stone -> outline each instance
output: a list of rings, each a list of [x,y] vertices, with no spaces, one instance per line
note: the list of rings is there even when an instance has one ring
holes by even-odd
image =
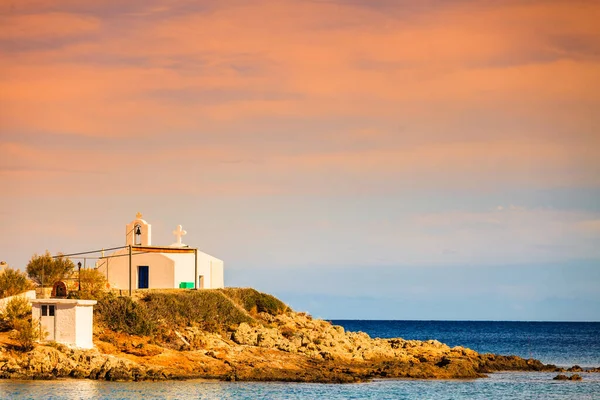
[[[556,367],[514,356],[482,354],[460,346],[452,348],[435,340],[425,341],[394,339],[374,339],[362,332],[348,332],[325,321],[308,318],[305,314],[288,312],[274,316],[266,313],[252,314],[252,323],[245,322],[227,327],[228,332],[222,335],[205,331],[198,326],[170,326],[170,336],[142,337],[111,331],[105,328],[94,337],[96,349],[79,350],[53,344],[37,345],[30,353],[2,352],[0,363],[0,378],[36,378],[49,379],[65,377],[128,381],[201,378],[225,380],[272,380],[314,382],[354,382],[380,377],[438,379],[477,378],[494,371],[555,371]],[[173,330],[180,332],[190,345],[180,349]],[[576,374],[571,376],[557,379],[575,379]]]

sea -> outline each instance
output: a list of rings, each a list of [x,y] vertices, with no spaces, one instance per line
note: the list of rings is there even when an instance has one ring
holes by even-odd
[[[552,379],[557,373],[519,372],[492,373],[488,378],[469,380],[375,380],[370,382],[354,384],[322,384],[200,381],[138,382],[106,382],[87,380],[23,381],[0,381],[0,398],[5,399],[600,399],[600,373],[580,373],[583,381],[556,381]],[[390,321],[332,320],[334,324],[343,326],[347,331],[363,331],[374,337],[388,338],[393,337],[422,340],[435,339],[452,346],[460,345],[483,353],[513,354],[528,358],[532,357],[548,363],[564,366],[600,367],[600,322],[505,322],[471,321]]]

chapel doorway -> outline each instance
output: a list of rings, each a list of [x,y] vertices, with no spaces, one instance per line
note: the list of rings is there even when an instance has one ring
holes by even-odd
[[[138,266],[138,288],[141,289],[145,289],[149,288],[149,266]]]
[[[201,289],[205,288],[204,287],[204,277],[203,275],[199,275],[199,284],[198,288]]]

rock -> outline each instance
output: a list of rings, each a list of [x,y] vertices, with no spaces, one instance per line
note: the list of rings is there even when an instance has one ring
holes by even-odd
[[[246,323],[241,323],[238,327],[233,333],[232,338],[233,341],[239,344],[245,345],[256,346],[258,342],[258,333],[251,327]]]
[[[377,377],[439,379],[476,378],[493,371],[557,371],[555,366],[545,365],[536,360],[526,360],[519,357],[484,354],[459,346],[452,348],[436,340],[420,341],[416,340],[372,338],[364,332],[346,332],[344,328],[300,313],[287,312],[276,316],[265,313],[253,314],[253,322],[228,326],[222,335],[205,331],[196,326],[174,327],[189,344],[180,349],[178,339],[169,342],[169,336],[151,338],[128,335],[103,329],[97,338],[97,350],[76,350],[60,345],[37,345],[31,353],[3,352],[0,361],[0,378],[34,378],[49,379],[65,377],[129,381],[201,378],[226,380],[272,380],[314,382],[357,382]]]
[[[552,379],[556,380],[560,380],[564,381],[568,380],[573,381],[581,381],[582,379],[582,377],[580,375],[576,374],[574,374],[568,377],[567,376],[563,374],[559,374]]]
[[[568,372],[583,372],[583,370],[579,365],[575,365],[570,368],[567,369]]]

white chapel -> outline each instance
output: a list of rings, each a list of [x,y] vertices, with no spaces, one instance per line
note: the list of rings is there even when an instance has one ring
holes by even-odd
[[[144,220],[141,213],[137,213],[136,218],[126,226],[125,247],[109,255],[102,255],[97,264],[97,269],[104,274],[111,288],[120,289],[154,289],[177,288],[213,289],[224,287],[224,270],[223,261],[182,243],[182,237],[187,233],[180,224],[173,232],[176,239],[173,244],[165,246],[156,246],[151,243],[151,225]]]

